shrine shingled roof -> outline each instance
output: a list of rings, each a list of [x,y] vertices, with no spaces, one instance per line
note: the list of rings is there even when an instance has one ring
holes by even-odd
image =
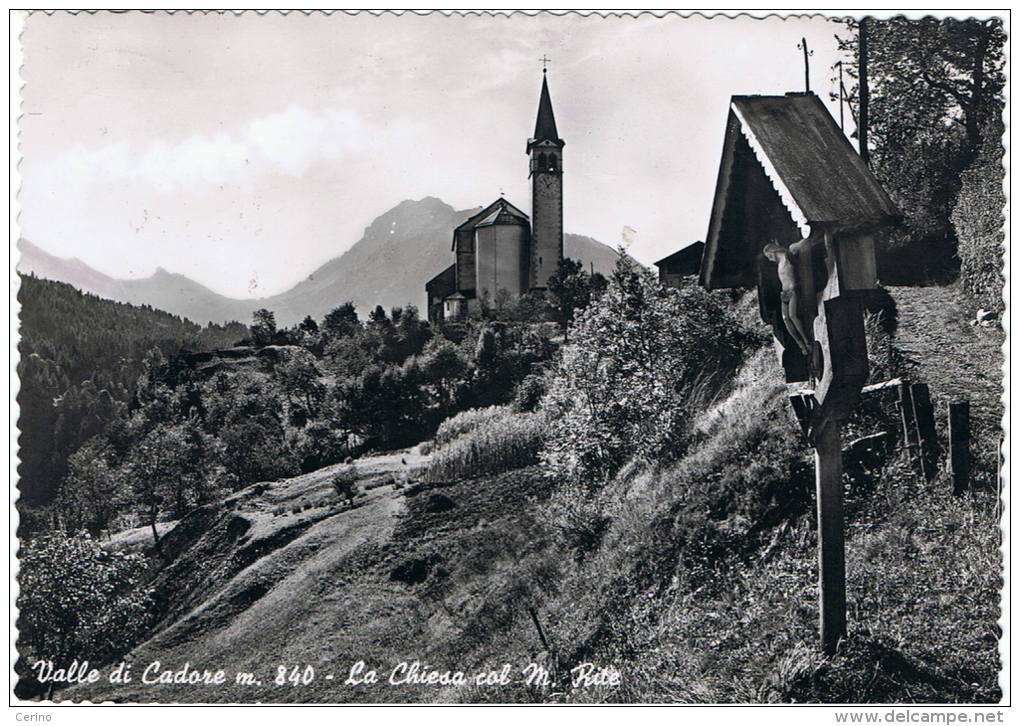
[[[798,93],[781,96],[733,96],[730,108],[740,122],[740,129],[798,225],[825,224],[845,226],[893,221],[900,213],[818,97],[812,93]]]
[[[866,233],[896,224],[902,216],[819,98],[812,93],[793,93],[780,96],[733,96],[730,103],[722,155],[701,269],[702,284],[711,288],[755,285],[755,259],[764,241],[753,238],[758,228],[764,233],[772,213],[760,208],[762,188],[754,186],[758,178],[774,192],[775,205],[787,211],[790,228],[804,236],[822,229],[845,232]]]

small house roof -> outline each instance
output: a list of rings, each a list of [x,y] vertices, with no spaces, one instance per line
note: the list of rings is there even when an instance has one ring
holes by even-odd
[[[435,297],[442,298],[455,290],[456,265],[452,264],[428,281],[425,286],[427,293],[431,294]]]
[[[726,229],[740,213],[727,215],[727,207],[745,205],[743,184],[748,184],[749,175],[737,167],[752,157],[761,168],[793,223],[804,237],[820,229],[864,232],[895,224],[902,216],[817,96],[812,93],[790,93],[782,96],[733,96],[730,103],[727,126],[702,267],[702,283],[709,287],[718,287],[754,284],[753,259],[738,262],[742,270],[729,269],[724,275],[712,274],[718,258],[747,257],[748,249],[727,249],[727,245],[741,245],[739,231]]]
[[[700,263],[705,245],[704,241],[696,241],[677,251],[653,263],[658,267],[678,264],[690,264],[694,266],[690,274],[698,272],[697,267]]]

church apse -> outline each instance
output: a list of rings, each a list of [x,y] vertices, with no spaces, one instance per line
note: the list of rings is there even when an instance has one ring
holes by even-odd
[[[528,290],[526,271],[529,235],[527,218],[515,215],[506,210],[499,210],[491,218],[477,223],[475,231],[476,291],[480,298],[488,296],[490,302],[498,301],[502,290],[516,298]]]

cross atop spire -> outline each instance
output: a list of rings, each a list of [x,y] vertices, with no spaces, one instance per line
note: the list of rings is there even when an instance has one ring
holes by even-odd
[[[547,70],[546,66],[550,61],[551,63],[551,59],[548,59],[543,53],[543,57],[539,60],[542,62],[543,66],[543,74],[545,74]]]

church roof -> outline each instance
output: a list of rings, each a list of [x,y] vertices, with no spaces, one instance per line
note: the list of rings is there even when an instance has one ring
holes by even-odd
[[[527,225],[529,221],[528,216],[518,210],[503,200],[504,204],[498,206],[482,219],[475,223],[474,227],[508,224],[522,224]]]
[[[743,218],[740,209],[752,203],[747,197],[751,166],[758,166],[772,188],[792,222],[804,236],[821,228],[864,233],[897,223],[902,216],[820,100],[814,93],[792,93],[781,96],[732,96],[702,268],[702,283],[712,288],[754,284],[754,257],[760,249],[752,250],[749,245],[758,245],[738,229]]]
[[[556,126],[551,99],[545,74],[543,78],[538,113],[533,138],[529,139],[528,150],[537,142],[546,141],[551,141],[560,146],[564,145],[563,140],[559,138]]]
[[[529,216],[513,205],[503,197],[501,197],[471,216],[453,230],[452,250],[456,248],[457,237],[459,232],[476,227],[485,222],[490,217],[494,217],[500,213],[509,214],[525,222],[529,221]],[[491,219],[488,223],[492,223]]]

